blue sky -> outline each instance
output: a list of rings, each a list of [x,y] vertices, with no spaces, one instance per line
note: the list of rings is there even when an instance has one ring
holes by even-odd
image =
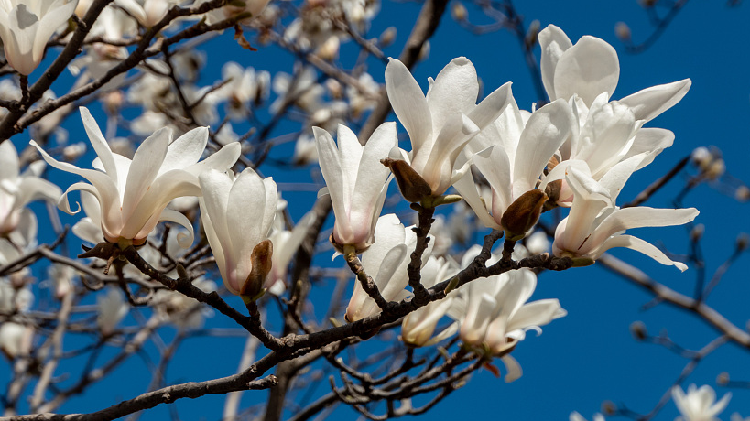
[[[634,342],[627,327],[635,320],[643,320],[652,334],[665,329],[671,338],[688,349],[698,349],[717,336],[715,332],[689,313],[662,305],[642,312],[651,295],[595,266],[542,275],[534,298],[558,297],[570,315],[551,323],[538,338],[533,333],[512,353],[524,369],[524,376],[510,385],[486,371],[478,371],[470,382],[421,419],[457,419],[466,417],[500,419],[566,420],[573,409],[590,419],[606,399],[643,414],[650,411],[680,373],[687,361],[658,346]],[[729,173],[742,180],[750,180],[749,155],[750,80],[747,76],[748,60],[747,7],[729,8],[722,2],[690,2],[654,46],[639,55],[628,54],[614,35],[615,22],[624,21],[631,27],[636,42],[651,33],[646,14],[636,1],[582,1],[531,0],[518,2],[518,11],[528,22],[538,18],[542,27],[552,23],[562,28],[573,41],[586,34],[605,39],[617,49],[622,69],[614,100],[653,85],[691,78],[692,89],[680,103],[648,125],[672,130],[676,135],[675,145],[661,154],[654,163],[634,176],[620,197],[623,202],[631,199],[636,193],[701,144],[721,147]],[[488,93],[510,79],[520,108],[530,109],[537,96],[516,39],[505,30],[476,37],[446,18],[431,43],[430,57],[413,72],[423,88],[452,59],[463,55],[473,61]],[[736,233],[749,230],[746,207],[706,185],[688,194],[683,205],[696,207],[702,212],[696,222],[706,224],[703,248],[709,275],[731,253]],[[198,381],[231,374],[236,368],[243,342],[237,338],[189,339],[180,350],[168,374],[169,382]],[[133,358],[98,389],[63,406],[63,412],[89,412],[138,395],[149,371],[141,360]],[[740,328],[745,326],[750,288],[741,270],[749,261],[742,257],[707,301]],[[713,384],[718,373],[728,371],[735,380],[750,380],[746,351],[729,344],[707,358],[685,383]],[[238,56],[237,44],[213,42],[209,60],[231,58],[262,69],[290,71],[291,55],[268,48]],[[399,38],[385,53],[397,57],[420,6],[413,3],[385,3],[369,34],[375,36],[391,25],[398,27]],[[664,267],[631,251],[616,251],[615,255],[632,263],[675,290],[691,294],[696,274],[694,267],[682,274],[674,267]],[[688,252],[687,233],[683,227],[637,230],[635,234],[677,253]],[[207,397],[178,403],[183,419],[219,419],[222,397]],[[721,420],[736,412],[750,417],[750,390],[732,390],[734,396]],[[671,200],[686,181],[679,176],[647,204],[654,207],[671,207]],[[295,220],[308,210],[315,193],[285,194]],[[65,123],[73,140],[86,140],[77,116]],[[288,174],[276,174],[274,168],[260,168],[281,181],[311,174],[308,167]],[[165,419],[168,411],[164,406],[140,418],[144,420]],[[344,407],[334,412],[333,419],[354,420],[354,412]],[[670,401],[657,419],[670,420],[678,414]],[[371,74],[381,82],[385,65],[375,62],[370,67]],[[246,405],[265,399],[265,391],[246,394]],[[212,319],[211,327],[233,327],[219,315]],[[470,18],[480,20],[480,11],[467,4]],[[0,378],[6,378],[7,363],[0,363]],[[18,146],[28,139],[22,135],[14,140]],[[70,178],[56,178],[67,188]],[[76,338],[65,343],[76,349]],[[716,387],[719,397],[728,390]],[[317,291],[320,299],[331,292]],[[207,72],[221,73],[218,66]],[[145,350],[154,356],[153,346]]]

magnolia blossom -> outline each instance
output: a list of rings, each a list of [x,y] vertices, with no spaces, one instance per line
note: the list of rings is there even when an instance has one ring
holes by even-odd
[[[77,0],[5,0],[0,3],[0,36],[3,40],[6,58],[11,66],[23,75],[29,75],[39,64],[42,59],[47,42],[56,30],[71,17],[77,5]]]
[[[391,149],[397,145],[396,128],[395,123],[386,123],[379,126],[364,146],[360,144],[355,134],[343,124],[338,126],[338,148],[329,133],[319,127],[312,127],[316,139],[321,171],[327,186],[320,194],[328,193],[331,197],[335,221],[331,240],[339,248],[345,245],[352,245],[359,254],[373,242],[375,224],[383,206],[388,183],[389,170],[380,163],[380,159],[386,156]]]
[[[721,413],[729,402],[732,396],[730,393],[725,394],[719,402],[715,402],[716,396],[714,390],[708,385],[703,385],[698,389],[695,384],[691,384],[686,395],[679,386],[675,386],[672,390],[672,397],[679,410],[681,416],[674,419],[677,421],[718,421],[717,415]]]
[[[679,225],[693,220],[700,213],[695,208],[685,209],[655,209],[647,207],[634,207],[622,209],[615,206],[615,199],[637,164],[637,157],[622,163],[610,172],[599,182],[575,168],[570,168],[566,179],[574,195],[569,216],[560,222],[555,233],[555,238],[552,248],[555,256],[567,256],[584,259],[583,263],[591,263],[612,247],[626,247],[647,255],[660,263],[674,265],[682,271],[688,269],[685,264],[672,261],[656,247],[634,236],[622,234],[625,230],[634,228]]]
[[[263,293],[263,288],[272,265],[273,246],[267,236],[274,220],[278,196],[276,184],[271,178],[262,179],[250,168],[246,168],[236,179],[231,175],[214,169],[204,172],[200,177],[200,182],[204,195],[200,202],[202,223],[224,282],[225,287],[234,294],[253,299]]]
[[[402,192],[409,201],[417,201],[426,196],[440,196],[469,169],[467,164],[458,169],[453,167],[465,145],[486,126],[494,121],[512,99],[509,81],[486,97],[480,104],[475,104],[480,89],[474,65],[467,59],[462,57],[453,60],[443,69],[434,81],[430,80],[430,87],[426,97],[405,65],[398,60],[391,59],[386,68],[386,88],[388,97],[399,120],[408,132],[413,150],[408,154],[403,150],[395,149],[391,157],[408,164],[409,169],[403,168],[404,164],[392,166]],[[405,178],[410,183],[424,184],[425,188],[410,193],[404,184]],[[416,181],[417,176],[424,181]],[[406,175],[398,174],[407,171]]]
[[[410,313],[404,317],[402,324],[401,338],[407,345],[416,347],[429,346],[448,338],[457,332],[459,325],[454,323],[433,337],[434,330],[442,317],[450,310],[458,291],[454,289],[447,297],[433,302]],[[423,286],[429,288],[441,282],[458,273],[459,269],[454,261],[438,257],[430,256],[429,260],[422,269],[420,279]]]
[[[103,336],[109,336],[113,334],[117,324],[128,314],[129,306],[122,291],[113,287],[108,289],[106,294],[101,294],[97,296],[97,314],[98,312],[97,323]]]
[[[543,107],[525,118],[514,102],[508,104],[503,112],[494,122],[489,124],[476,138],[477,144],[489,146],[474,156],[473,162],[492,187],[491,197],[481,198],[470,172],[456,182],[454,186],[475,212],[485,226],[501,230],[511,228],[504,227],[502,221],[506,211],[516,200],[529,191],[535,189],[540,176],[550,159],[569,136],[574,123],[571,117],[568,104],[564,101],[558,100]]]
[[[196,329],[203,326],[203,318],[204,314],[211,314],[210,309],[204,308],[199,301],[178,292],[159,288],[150,304],[156,308],[160,316],[174,324],[179,328]],[[216,290],[216,285],[213,281],[200,277],[191,282],[193,285],[206,293]]]
[[[532,329],[541,334],[539,326],[543,326],[557,318],[563,317],[568,313],[560,307],[559,299],[544,299],[527,303],[537,284],[536,275],[529,269],[523,268],[469,283],[460,289],[463,302],[457,302],[457,307],[452,314],[461,321],[460,336],[464,343],[482,350],[486,350],[495,355],[511,351],[518,341],[525,339],[527,329]]]
[[[8,359],[12,360],[19,356],[27,355],[31,349],[33,338],[34,329],[32,327],[10,321],[6,321],[0,325],[0,350],[5,354]]]
[[[388,301],[400,301],[412,295],[406,288],[408,283],[408,275],[409,253],[415,248],[417,239],[416,234],[412,231],[413,226],[406,228],[400,222],[395,214],[387,214],[378,219],[375,228],[375,236],[378,240],[362,254],[362,263],[366,274],[371,277],[383,297]],[[375,302],[364,290],[359,282],[355,282],[353,294],[347,307],[345,316],[346,320],[351,322],[378,314],[380,310]],[[426,264],[434,241],[430,241],[427,249],[422,257],[422,265]]]
[[[170,129],[166,128],[159,130],[144,141],[137,150],[132,160],[118,154],[113,153],[89,111],[82,107],[81,111],[85,129],[98,156],[92,165],[97,169],[82,169],[54,159],[32,141],[47,162],[53,167],[82,176],[92,183],[74,183],[60,198],[59,206],[61,210],[71,214],[79,212],[71,210],[67,197],[69,191],[82,190],[92,193],[101,206],[101,225],[105,241],[122,245],[143,243],[159,221],[170,221],[177,222],[188,230],[189,235],[184,238],[183,245],[187,247],[192,241],[192,224],[182,213],[166,208],[168,203],[177,197],[202,195],[197,176],[206,170],[214,168],[225,169],[234,164],[240,153],[240,144],[229,144],[203,162],[198,162],[207,143],[208,129],[204,127],[194,129],[173,141]]]
[[[544,85],[552,101],[558,99],[569,101],[574,119],[578,122],[573,127],[569,138],[561,147],[556,159],[559,164],[550,173],[541,189],[550,181],[563,180],[552,200],[563,206],[569,206],[572,195],[563,178],[568,166],[587,167],[592,176],[598,180],[617,163],[634,156],[641,155],[641,161],[638,168],[646,166],[664,149],[673,143],[674,135],[668,130],[657,128],[641,128],[645,124],[680,101],[690,88],[690,79],[656,86],[637,92],[618,101],[610,101],[619,79],[619,60],[613,47],[601,39],[587,36],[582,38],[574,45],[560,28],[552,25],[539,32],[539,40],[542,51],[540,66]]]
[[[19,174],[19,162],[15,146],[10,140],[6,140],[0,146],[0,234],[6,235],[16,230],[20,222],[34,217],[32,213],[25,207],[28,202],[41,199],[57,202],[62,193],[59,187],[40,177],[45,167],[44,163],[38,161],[30,165],[24,173]]]
[[[171,7],[180,3],[180,0],[115,0],[115,4],[121,7],[125,10],[132,16],[136,18],[140,24],[146,27],[150,27],[154,26],[163,18],[167,15],[168,11]]]

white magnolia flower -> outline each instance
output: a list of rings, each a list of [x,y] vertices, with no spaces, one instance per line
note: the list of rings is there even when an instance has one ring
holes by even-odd
[[[551,158],[570,134],[573,123],[568,103],[559,100],[546,105],[529,116],[525,118],[514,102],[508,104],[502,114],[492,123],[487,126],[476,138],[479,145],[490,145],[473,157],[474,164],[487,180],[492,188],[491,197],[481,198],[470,171],[453,185],[475,212],[486,227],[502,230],[508,228],[502,226],[501,222],[507,208],[528,191],[535,189],[540,176]]]
[[[31,201],[43,199],[53,202],[57,202],[62,194],[61,190],[54,184],[40,177],[45,167],[45,163],[38,161],[31,164],[23,174],[19,173],[19,162],[16,148],[10,140],[6,140],[0,146],[0,234],[8,234],[16,230],[21,220],[32,217],[31,212],[24,207]]]
[[[23,75],[29,75],[39,64],[42,59],[47,42],[56,30],[71,17],[77,5],[77,0],[3,0],[0,4],[0,37],[3,41],[5,50],[5,56],[11,66]]]
[[[165,17],[171,7],[180,3],[182,0],[115,0],[115,4],[121,7],[125,10],[132,16],[136,18],[140,24],[146,27],[151,27],[156,25],[161,19]]]
[[[203,316],[211,313],[210,309],[204,308],[202,304],[197,300],[175,291],[160,289],[156,293],[150,304],[155,307],[161,316],[179,328],[188,329],[197,329],[203,326]],[[212,281],[200,277],[192,282],[194,286],[206,293],[216,290],[216,284]]]
[[[257,101],[267,98],[270,86],[270,73],[267,71],[256,71],[253,67],[243,68],[236,62],[231,61],[224,64],[222,71],[222,78],[227,82],[213,93],[218,97],[220,101],[229,100],[229,114],[232,119],[236,121],[241,121],[247,117],[247,107]]]
[[[250,168],[246,168],[237,178],[213,169],[205,172],[200,177],[200,182],[204,195],[200,202],[202,223],[226,287],[233,294],[249,298],[255,298],[262,293],[267,277],[272,265],[273,246],[267,236],[274,220],[278,195],[276,184],[271,178],[262,179]]]
[[[391,59],[386,68],[386,88],[388,97],[399,120],[408,132],[412,148],[408,156],[404,150],[398,150],[394,157],[407,163],[426,183],[431,191],[429,195],[435,197],[441,195],[468,170],[468,165],[458,168],[453,167],[464,146],[486,126],[494,121],[512,99],[510,83],[505,84],[486,97],[480,104],[476,104],[479,88],[477,75],[472,62],[463,57],[452,60],[440,73],[434,81],[430,80],[430,87],[426,97],[405,65],[398,60]],[[406,198],[412,201],[420,200],[415,197]],[[399,178],[399,187],[403,186]],[[401,192],[408,196],[409,192]]]
[[[402,324],[401,338],[407,345],[415,347],[430,346],[450,337],[458,331],[459,324],[455,322],[432,337],[438,323],[449,310],[458,291],[454,290],[447,297],[433,302],[410,313],[404,317]],[[420,281],[424,287],[429,288],[455,275],[460,269],[454,261],[438,257],[430,256],[428,261],[422,269]]]
[[[750,417],[744,417],[739,414],[740,413],[733,413],[730,419],[730,421],[750,421]]]
[[[312,127],[316,140],[321,171],[327,186],[320,194],[330,193],[335,221],[331,240],[338,248],[351,244],[359,254],[373,242],[374,228],[383,206],[389,179],[389,169],[380,163],[380,159],[386,157],[391,149],[397,145],[396,127],[395,123],[386,123],[379,126],[363,147],[355,135],[347,126],[338,125],[338,147],[334,142],[330,134],[319,127]]]
[[[205,170],[215,168],[226,169],[234,164],[240,153],[240,144],[229,144],[205,160],[198,162],[206,146],[209,130],[205,127],[194,129],[173,141],[170,128],[161,129],[146,139],[138,148],[132,160],[112,152],[90,112],[82,106],[81,110],[85,129],[98,156],[92,165],[97,169],[82,169],[54,159],[32,141],[47,162],[53,167],[79,175],[89,180],[91,184],[81,182],[73,184],[61,197],[59,204],[61,210],[73,214],[67,198],[69,191],[82,190],[92,193],[101,206],[101,225],[105,241],[122,244],[142,244],[159,221],[170,221],[177,222],[188,230],[186,247],[192,240],[192,226],[189,220],[179,212],[167,208],[167,204],[177,197],[202,195],[197,176]]]
[[[698,389],[695,384],[691,384],[686,395],[679,386],[675,386],[672,390],[672,397],[681,415],[674,420],[679,421],[718,421],[717,415],[721,413],[729,402],[732,396],[730,393],[725,394],[719,402],[715,402],[716,398],[714,390],[708,385],[703,385]]]
[[[5,354],[8,359],[12,360],[19,356],[27,355],[30,352],[33,340],[33,335],[34,331],[32,327],[13,322],[7,321],[0,325],[0,350]]]
[[[659,227],[683,224],[693,220],[699,213],[695,208],[683,209],[655,209],[647,207],[634,207],[622,209],[615,206],[615,199],[637,164],[639,158],[635,157],[617,166],[598,182],[586,174],[575,168],[570,168],[566,179],[574,195],[570,215],[558,224],[552,248],[554,255],[588,259],[590,264],[612,247],[626,247],[647,255],[660,263],[674,265],[682,271],[688,269],[685,264],[672,261],[655,246],[633,236],[622,234],[628,229],[644,227]]]
[[[523,268],[469,283],[460,289],[463,302],[457,302],[450,314],[461,322],[460,337],[464,343],[480,350],[486,350],[496,355],[513,349],[517,342],[525,338],[527,330],[532,329],[541,334],[540,327],[549,323],[554,319],[563,317],[568,313],[560,307],[559,299],[544,299],[527,303],[537,284],[537,277],[531,270]]]
[[[362,263],[366,274],[371,277],[386,301],[400,301],[412,295],[406,288],[408,284],[408,275],[409,253],[415,249],[417,239],[416,234],[412,231],[413,226],[406,228],[400,222],[395,214],[388,214],[379,218],[375,227],[375,235],[376,241],[362,255]],[[378,314],[380,310],[375,302],[364,290],[359,282],[355,280],[354,291],[347,308],[345,317],[347,321],[351,322]],[[429,258],[434,241],[430,241],[422,259],[423,267]]]
[[[101,294],[97,296],[97,313],[98,311],[97,323],[103,336],[107,337],[114,333],[115,328],[120,321],[128,314],[129,306],[122,291],[114,287],[108,289],[106,294]]]

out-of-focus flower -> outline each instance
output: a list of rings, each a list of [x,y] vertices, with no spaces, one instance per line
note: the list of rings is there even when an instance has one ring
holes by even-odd
[[[59,264],[51,264],[48,269],[48,275],[51,282],[55,297],[61,298],[73,292],[74,288],[73,281],[74,276],[76,276],[76,271],[70,266]]]
[[[528,236],[526,240],[526,248],[529,254],[533,255],[546,253],[549,252],[550,242],[546,233],[539,231]]]
[[[156,308],[160,315],[178,327],[184,329],[196,329],[203,326],[203,318],[204,314],[210,314],[210,311],[206,311],[198,300],[184,295],[178,292],[164,289],[160,289],[156,293],[151,303]],[[213,281],[205,279],[201,277],[193,281],[193,285],[206,293],[216,290],[216,285]]]
[[[579,413],[575,411],[571,413],[569,420],[572,421],[586,421],[586,419]],[[595,414],[592,419],[592,421],[605,421],[604,415],[600,414]]]
[[[132,16],[136,18],[141,25],[149,28],[156,25],[161,19],[165,17],[171,7],[180,3],[180,0],[115,0],[115,4],[121,7],[125,10]]]
[[[555,255],[582,259],[578,264],[592,263],[612,247],[626,247],[647,255],[660,263],[674,265],[682,271],[688,269],[685,264],[671,260],[655,246],[633,236],[622,234],[628,229],[644,227],[659,227],[683,224],[693,220],[699,213],[695,208],[683,209],[655,209],[647,207],[635,207],[620,209],[614,205],[617,195],[635,167],[611,172],[599,182],[575,168],[570,168],[566,179],[574,195],[570,215],[558,224],[552,249]]]
[[[32,327],[13,322],[8,321],[0,324],[0,349],[10,361],[17,357],[26,355],[30,352],[33,340],[33,335],[34,331]]]
[[[31,212],[24,207],[31,201],[38,200],[45,200],[53,202],[57,202],[62,194],[61,190],[54,184],[40,177],[45,167],[44,162],[38,161],[31,164],[24,173],[20,174],[18,155],[15,147],[10,140],[6,140],[0,146],[0,235],[6,235],[16,230],[21,220],[31,217],[31,215],[23,215]]]
[[[464,146],[486,126],[494,121],[512,100],[510,83],[505,84],[486,97],[480,104],[476,104],[479,87],[477,75],[472,62],[463,57],[452,60],[431,83],[426,97],[405,65],[398,60],[391,59],[386,68],[386,88],[389,100],[401,123],[407,130],[413,150],[409,154],[397,148],[391,154],[395,161],[407,163],[409,168],[404,168],[404,164],[396,164],[392,166],[401,190],[407,200],[419,202],[421,195],[436,197],[441,195],[468,170],[469,165],[463,165],[461,169],[453,167]],[[405,182],[423,184],[430,188],[428,193],[423,187],[417,192],[410,193],[404,186]]]
[[[93,184],[75,183],[60,197],[59,208],[73,215],[66,195],[73,190],[84,190],[92,193],[99,203],[102,212],[101,217],[102,230],[106,241],[123,245],[144,243],[148,235],[160,220],[177,222],[188,230],[186,247],[192,240],[192,226],[189,220],[180,213],[166,208],[169,201],[178,197],[202,195],[197,176],[207,169],[218,168],[224,170],[234,164],[240,153],[240,144],[229,144],[202,162],[198,162],[207,143],[208,129],[204,127],[194,129],[173,141],[170,129],[161,129],[145,140],[137,150],[132,160],[115,153],[111,150],[95,121],[87,109],[81,108],[84,126],[98,157],[93,164],[96,169],[82,169],[54,159],[32,141],[47,162],[54,167],[86,178]]]
[[[303,166],[311,163],[318,162],[318,156],[317,143],[314,136],[311,136],[306,134],[300,136],[295,144],[295,147],[293,159],[293,164]]]
[[[314,213],[308,213],[299,221],[292,231],[278,228],[279,223],[268,238],[273,244],[272,267],[267,277],[266,284],[268,287],[268,292],[276,296],[281,295],[286,289],[287,270],[292,257],[294,256],[315,219]],[[277,214],[276,219],[278,223],[279,218]]]
[[[327,187],[321,194],[329,193],[331,197],[335,221],[331,240],[341,253],[345,245],[352,245],[357,253],[364,251],[372,242],[376,222],[384,203],[388,183],[389,171],[380,162],[397,143],[396,128],[395,123],[384,123],[377,128],[363,147],[354,133],[347,126],[339,125],[338,132],[338,147],[330,134],[321,128],[313,127],[313,132],[316,138],[320,165]]]
[[[402,324],[401,339],[409,346],[417,347],[430,346],[450,337],[458,331],[458,322],[454,323],[433,337],[434,330],[440,320],[450,309],[454,298],[458,293],[455,289],[447,297],[433,302],[410,313],[404,317]],[[429,288],[441,282],[458,273],[459,269],[454,261],[438,257],[430,256],[429,260],[422,269],[420,279],[423,286]]]
[[[123,292],[113,287],[108,289],[106,294],[101,294],[97,296],[97,314],[98,312],[97,323],[103,336],[107,337],[113,334],[117,325],[128,313],[129,306],[124,296]]]
[[[400,301],[412,295],[406,288],[408,279],[407,267],[409,263],[408,254],[416,246],[417,236],[412,230],[413,226],[406,228],[400,222],[395,214],[388,214],[380,217],[375,227],[375,235],[376,241],[362,254],[362,263],[366,274],[371,277],[386,301]],[[380,310],[375,302],[364,290],[359,282],[355,280],[354,291],[347,308],[345,317],[347,321],[351,322],[378,314]],[[428,248],[422,258],[422,265],[426,264],[432,249],[433,241],[429,241]]]
[[[229,110],[229,114],[232,119],[237,121],[242,120],[247,118],[247,108],[248,106],[261,101],[268,97],[270,85],[270,73],[267,71],[256,71],[253,67],[243,68],[235,62],[228,62],[224,64],[222,72],[223,79],[228,82],[212,94],[217,97],[219,101],[228,100]]]
[[[200,177],[200,182],[204,195],[200,202],[202,223],[226,287],[232,293],[247,299],[254,299],[263,293],[267,276],[272,266],[273,245],[268,236],[276,212],[277,196],[276,183],[270,178],[262,179],[250,168],[246,168],[236,179],[232,176],[214,169],[204,172]]]
[[[697,389],[696,384],[691,384],[688,388],[688,392],[684,393],[682,389],[678,386],[672,387],[672,397],[681,415],[674,420],[679,421],[718,421],[717,415],[721,413],[729,402],[732,396],[730,393],[725,394],[720,401],[715,402],[716,398],[714,390],[708,385],[704,385]]]
[[[39,64],[42,59],[47,42],[56,30],[71,17],[77,5],[77,0],[5,0],[0,3],[0,36],[3,40],[5,51],[5,56],[11,66],[23,75],[29,75]]]

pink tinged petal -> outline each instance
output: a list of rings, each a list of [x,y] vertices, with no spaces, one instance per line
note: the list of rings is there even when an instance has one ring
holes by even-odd
[[[77,210],[73,211],[70,206],[67,196],[71,191],[80,190],[90,192],[99,202],[103,211],[101,217],[101,228],[107,241],[116,242],[123,227],[123,223],[116,197],[111,197],[112,190],[103,192],[93,186],[83,182],[79,182],[72,185],[62,194],[58,203],[58,208],[64,212],[72,215],[80,211],[80,205]]]
[[[19,174],[19,168],[17,152],[15,147],[11,140],[8,139],[0,144],[0,180],[4,179],[15,180]]]
[[[117,167],[116,167],[113,154],[100,129],[93,117],[87,108],[81,106],[79,109],[81,113],[84,128],[98,157],[101,161],[104,171],[114,180],[118,179]]]
[[[495,121],[502,112],[510,105],[515,106],[516,102],[513,96],[511,88],[512,82],[507,82],[499,88],[484,98],[484,100],[470,111],[466,115],[481,129]]]
[[[638,120],[649,121],[670,108],[681,100],[689,90],[691,85],[690,78],[684,80],[655,86],[629,95],[618,102],[630,107]]]
[[[174,222],[180,225],[186,229],[187,233],[183,232],[179,232],[177,235],[177,241],[182,248],[189,248],[194,239],[193,227],[191,221],[183,214],[177,211],[169,209],[164,209],[159,216],[157,222],[165,221]],[[140,233],[144,238],[150,233],[151,229],[147,229]]]
[[[131,216],[133,211],[151,186],[158,173],[166,155],[169,141],[167,131],[162,129],[147,138],[138,148],[131,163],[127,176],[122,206],[122,214],[124,220],[128,220]]]
[[[390,59],[385,71],[386,89],[388,98],[399,120],[409,133],[412,149],[416,153],[432,136],[432,119],[427,101],[420,87],[404,64],[397,59]]]
[[[660,128],[640,128],[637,132],[633,143],[624,158],[646,153],[646,155],[638,166],[638,170],[648,165],[665,149],[673,144],[675,137],[674,133],[668,130]]]
[[[432,121],[432,134],[439,133],[444,122],[450,119],[453,115],[463,113],[468,114],[475,106],[479,90],[477,75],[471,60],[461,57],[453,60],[441,70],[434,82],[430,86],[429,92],[426,97]],[[485,125],[492,120],[486,117]],[[498,114],[503,108],[499,108]]]
[[[683,272],[688,269],[688,266],[682,263],[673,261],[669,258],[655,246],[632,235],[616,235],[606,240],[590,257],[595,260],[608,250],[615,247],[625,247],[636,251],[650,257],[659,263],[666,265],[673,265]]]
[[[569,136],[573,122],[572,116],[568,103],[562,100],[558,100],[543,107],[531,115],[525,129],[521,135],[516,153],[513,178],[513,199],[518,198],[527,191],[535,188],[540,175],[552,156]]]
[[[162,165],[159,170],[159,174],[163,174],[172,169],[181,169],[195,164],[199,161],[206,146],[209,132],[207,127],[199,127],[189,131],[170,143]],[[167,137],[171,140],[171,132]]]
[[[619,78],[619,61],[615,49],[602,39],[584,36],[561,56],[555,70],[554,79],[555,98],[567,100],[574,94],[578,94],[586,105],[590,106],[598,95],[605,92],[611,97]]]
[[[596,229],[590,240],[595,244],[600,244],[609,237],[617,233],[632,229],[644,227],[659,227],[679,225],[689,222],[695,219],[700,212],[694,208],[684,209],[657,209],[646,207],[631,207],[633,208],[620,209],[615,211],[603,220]]]
[[[558,63],[564,52],[572,47],[572,42],[560,28],[554,25],[550,25],[538,33],[538,39],[541,49],[540,69],[544,86],[549,95],[551,102],[559,98],[556,94],[554,80],[555,82],[555,74]],[[562,98],[567,100],[569,98]]]
[[[481,343],[484,339],[487,327],[492,319],[496,303],[495,299],[485,294],[478,296],[474,296],[469,292],[469,300],[466,313],[461,323],[460,334],[461,340],[472,345]]]
[[[344,202],[344,194],[343,190],[345,186],[344,176],[342,172],[342,165],[340,153],[331,136],[328,132],[318,127],[313,127],[313,133],[315,137],[318,150],[319,160],[322,174],[328,188],[328,192],[331,196],[333,212],[336,219],[335,224],[338,229],[334,229],[338,234],[346,236],[351,232],[351,226],[349,222],[347,211],[347,206]]]
[[[453,184],[453,186],[472,209],[480,220],[486,227],[496,229],[501,229],[500,224],[495,221],[479,195],[471,173],[467,173]]]

